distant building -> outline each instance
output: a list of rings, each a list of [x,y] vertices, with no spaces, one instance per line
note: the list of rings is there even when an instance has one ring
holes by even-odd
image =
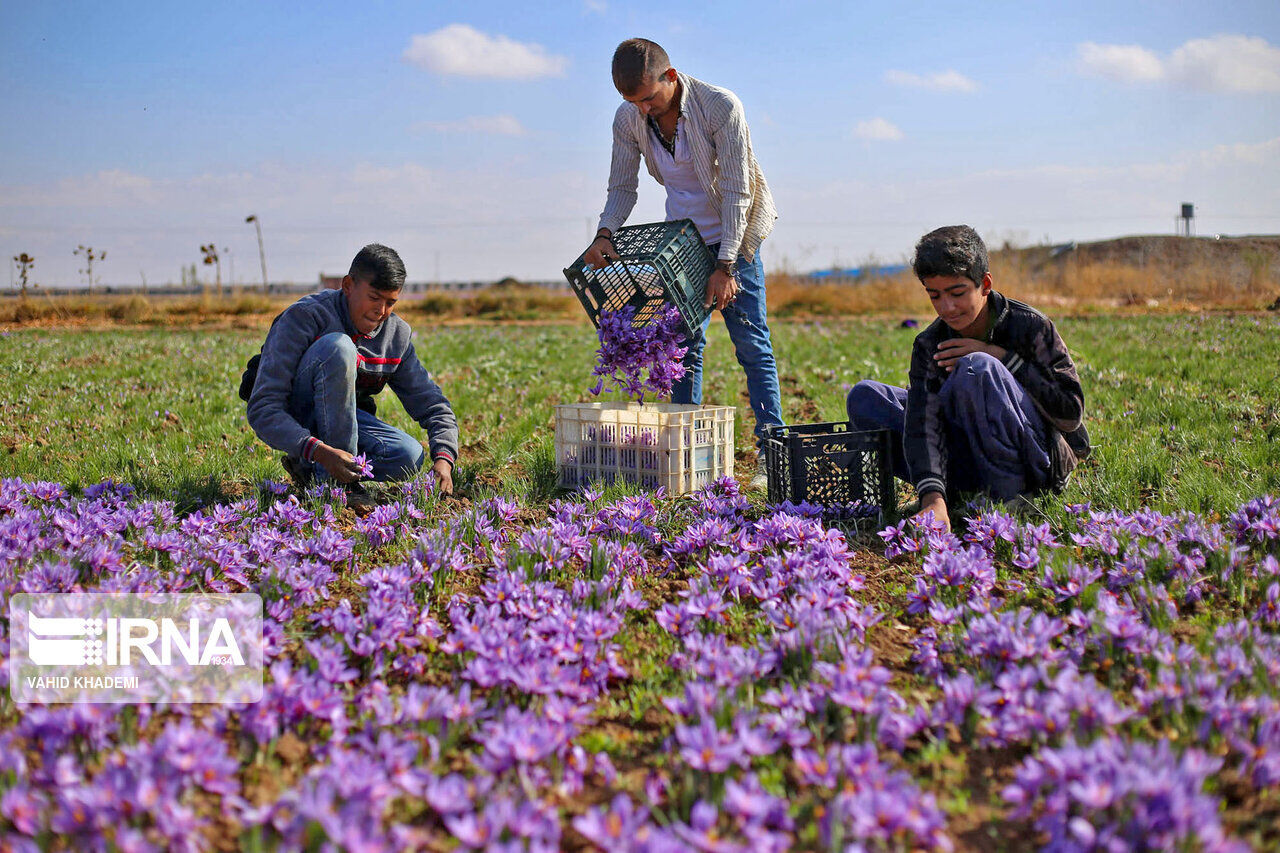
[[[344,276],[340,275],[326,275],[320,272],[319,277],[319,289],[324,290],[329,289],[334,290],[341,289],[342,280]]]
[[[825,269],[806,273],[805,277],[819,282],[840,284],[861,283],[872,278],[893,276],[904,272],[909,268],[904,264],[893,264],[889,265],[870,265],[862,267]]]

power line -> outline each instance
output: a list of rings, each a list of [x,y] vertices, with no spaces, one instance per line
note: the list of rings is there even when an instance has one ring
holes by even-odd
[[[212,226],[200,224],[186,225],[170,225],[74,224],[46,224],[0,225],[0,231],[28,232],[95,231],[121,233],[141,232],[154,233],[206,233],[214,231],[239,232],[239,228],[231,226]],[[379,231],[460,228],[502,228],[517,225],[552,224],[562,225],[581,224],[583,217],[554,217],[541,216],[535,217],[505,219],[500,221],[463,221],[427,222],[417,221],[394,224],[380,224]],[[337,233],[361,230],[369,226],[363,224],[345,225],[292,225],[272,226],[272,232],[313,233]]]

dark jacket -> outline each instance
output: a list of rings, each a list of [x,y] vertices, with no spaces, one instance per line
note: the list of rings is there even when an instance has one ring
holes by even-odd
[[[300,458],[312,444],[312,435],[288,412],[294,375],[304,353],[319,337],[336,332],[350,337],[357,347],[356,405],[371,411],[373,396],[389,385],[402,402],[407,413],[427,432],[431,458],[456,459],[458,451],[458,426],[450,403],[419,361],[411,340],[412,331],[404,320],[393,314],[368,335],[361,335],[352,324],[345,294],[343,290],[328,290],[303,297],[284,311],[274,322],[263,346],[255,379],[250,380],[246,372],[245,383],[252,382],[247,411],[249,424],[260,439],[275,449]]]
[[[1067,348],[1050,319],[1027,305],[992,290],[988,297],[993,320],[987,341],[1008,350],[1002,362],[1036,404],[1049,432],[1050,480],[1036,485],[1036,490],[1061,490],[1078,461],[1088,456],[1090,449],[1084,418],[1084,398],[1078,375]],[[940,391],[949,374],[933,358],[940,342],[959,337],[940,317],[916,337],[912,354],[904,436],[904,452],[917,493],[947,490],[947,454],[946,425],[941,412]]]

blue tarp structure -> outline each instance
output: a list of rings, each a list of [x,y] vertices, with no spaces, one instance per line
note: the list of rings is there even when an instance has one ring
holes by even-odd
[[[889,276],[901,273],[909,268],[904,264],[896,264],[839,269],[820,270],[807,273],[805,277],[813,279],[853,279],[867,277]]]

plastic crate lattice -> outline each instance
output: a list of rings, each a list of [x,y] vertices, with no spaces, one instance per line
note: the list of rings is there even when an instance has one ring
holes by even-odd
[[[686,337],[692,338],[710,312],[703,304],[708,279],[714,268],[714,259],[691,219],[620,227],[611,239],[620,258],[600,269],[586,269],[583,254],[563,273],[594,324],[599,327],[601,312],[616,312],[629,305],[635,309],[633,325],[646,326],[669,303],[676,307],[685,326]]]
[[[859,503],[865,506],[877,506],[883,513],[896,507],[890,458],[890,434],[887,430],[853,431],[847,422],[770,427],[764,445],[770,502],[810,503],[830,507]]]
[[[555,409],[555,448],[559,486],[576,489],[595,483],[611,485],[618,481],[634,483],[649,490],[664,486],[669,494],[685,494],[733,473],[734,408],[728,407],[704,407],[676,404],[580,403],[559,405]]]

